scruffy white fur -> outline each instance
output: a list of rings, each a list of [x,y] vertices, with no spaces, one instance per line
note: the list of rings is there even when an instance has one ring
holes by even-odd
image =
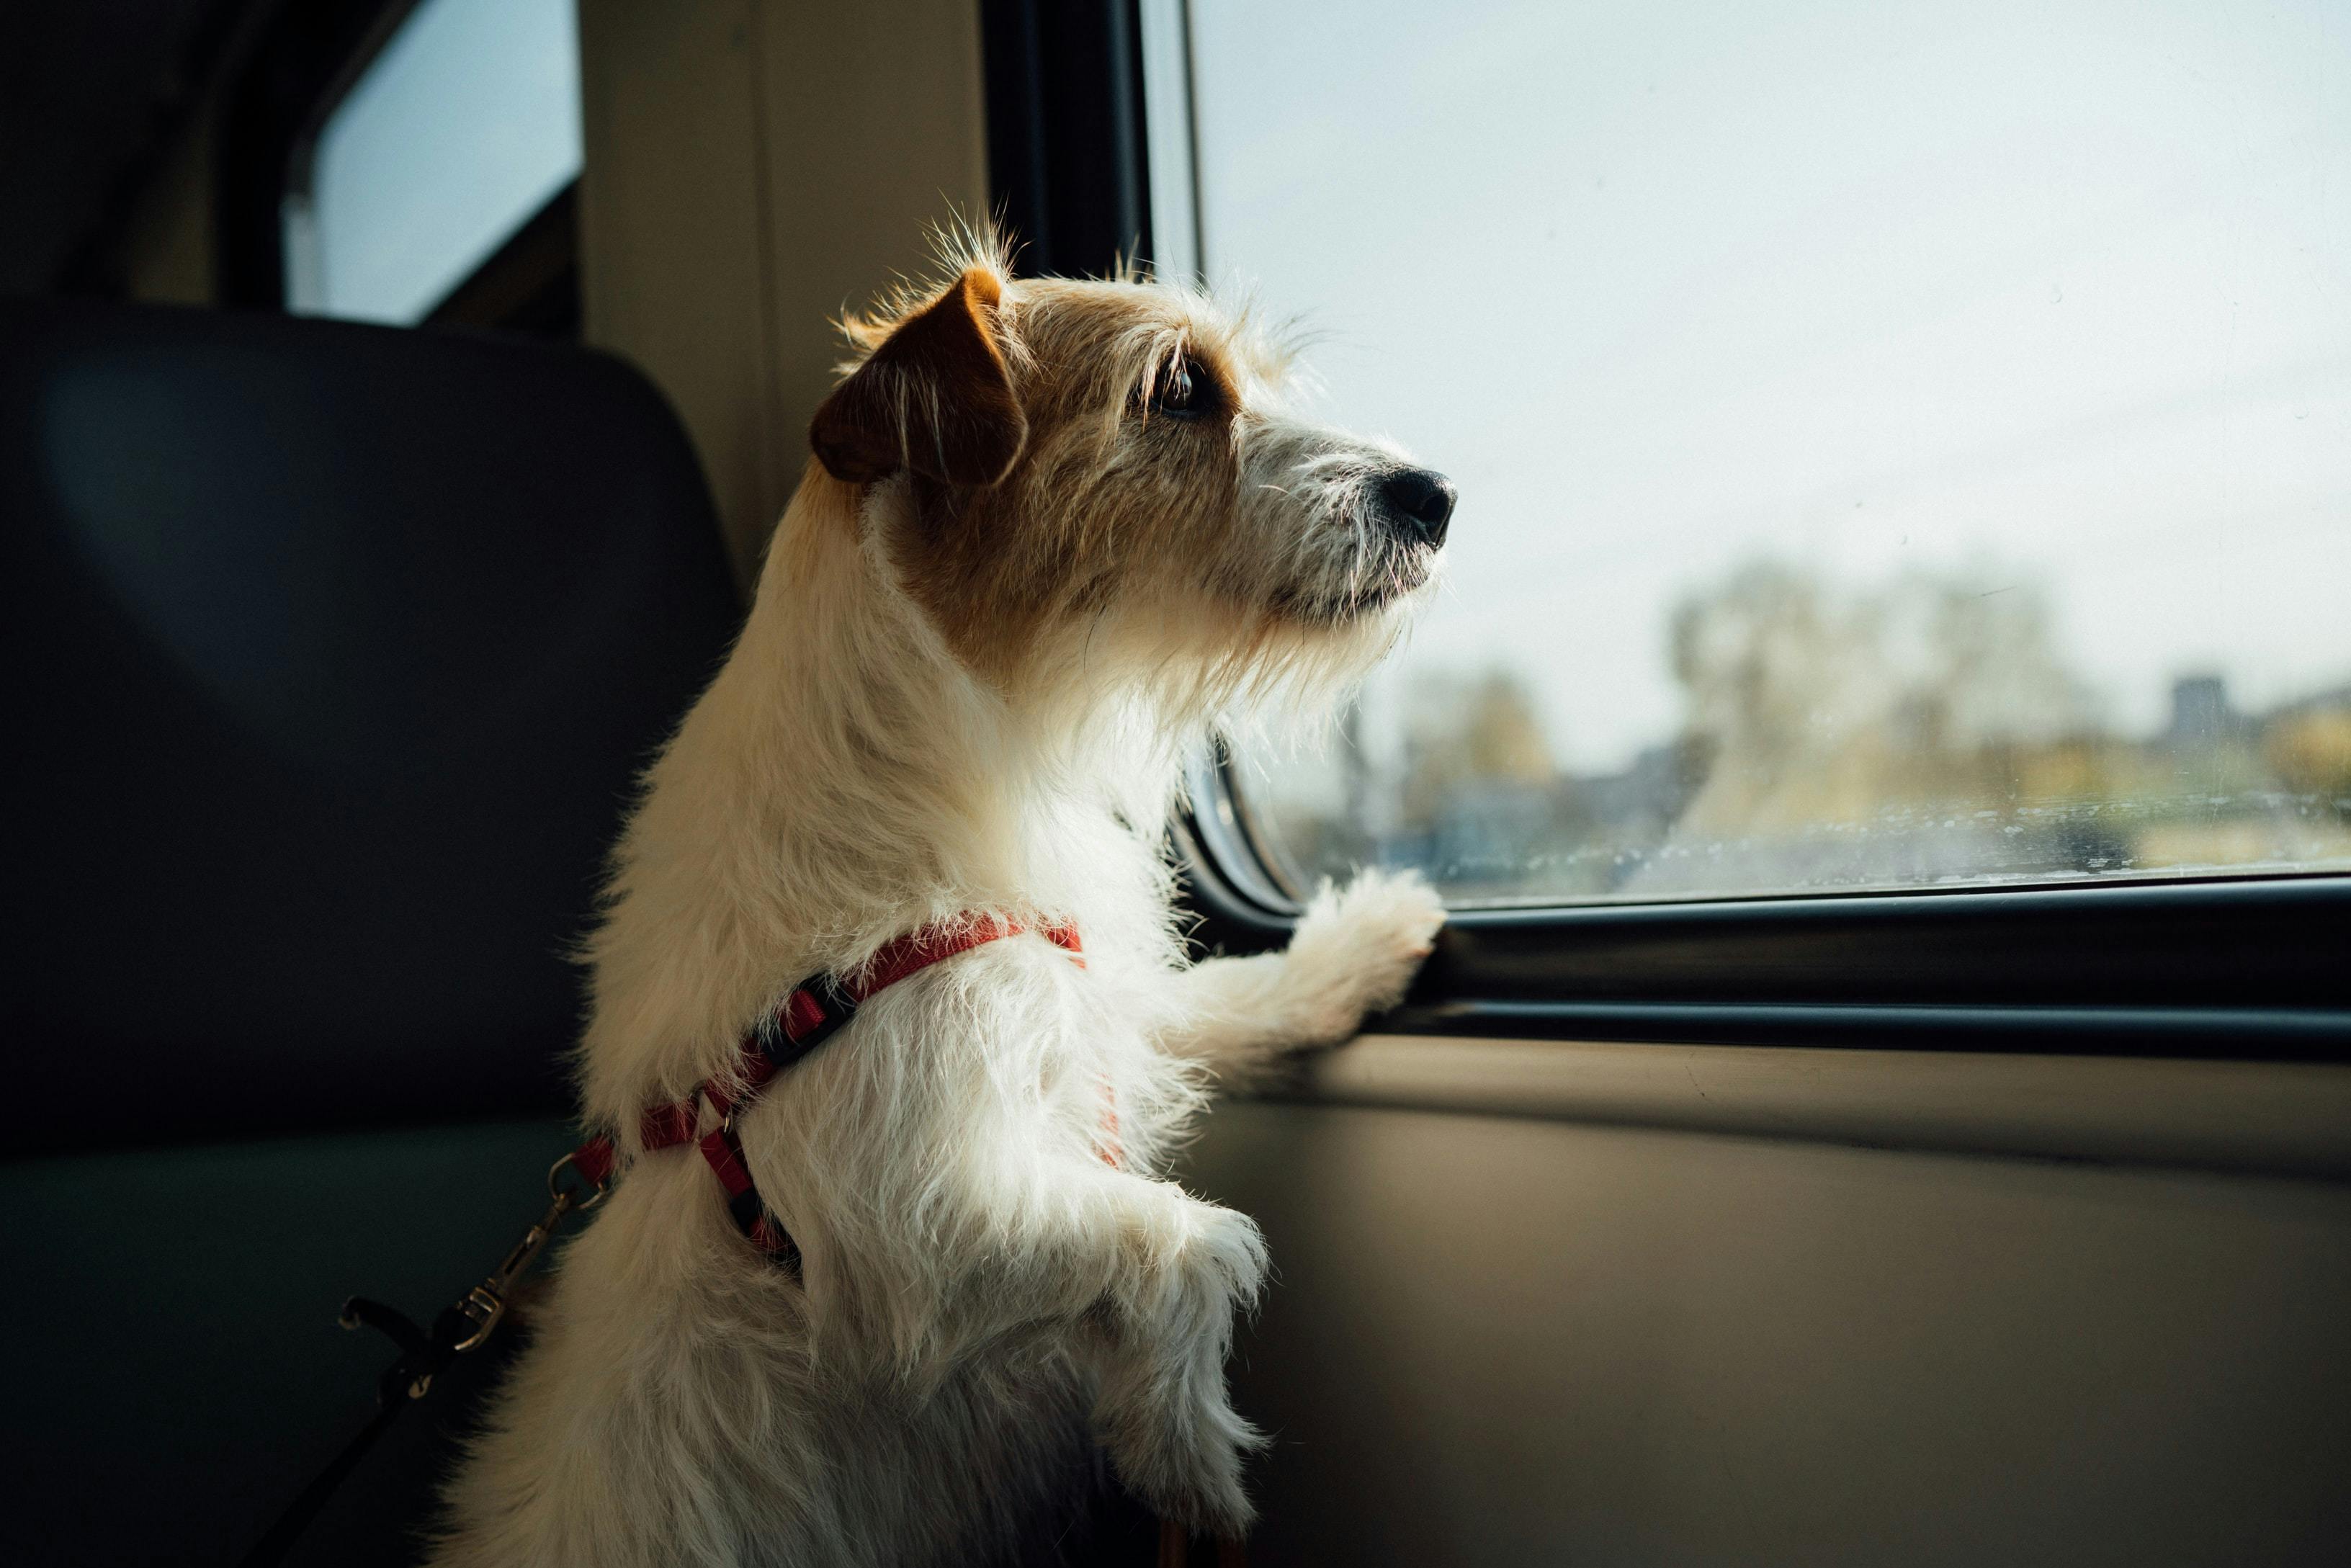
[[[591,942],[594,1005],[580,1059],[586,1119],[618,1134],[627,1160],[609,1199],[563,1255],[522,1357],[450,1494],[450,1526],[433,1560],[447,1568],[667,1564],[913,1564],[984,1561],[1028,1511],[1050,1506],[1097,1441],[1126,1486],[1166,1516],[1234,1534],[1250,1520],[1240,1461],[1259,1437],[1228,1404],[1223,1373],[1235,1312],[1259,1291],[1268,1260],[1255,1224],[1157,1176],[1214,1082],[1249,1077],[1295,1048],[1335,1042],[1400,996],[1442,919],[1435,896],[1413,877],[1371,874],[1313,901],[1287,953],[1188,963],[1173,925],[1164,834],[1186,751],[1256,702],[1341,689],[1391,642],[1428,565],[1372,548],[1364,489],[1397,455],[1281,413],[1280,358],[1199,296],[1152,285],[1014,283],[976,254],[973,305],[1033,420],[993,504],[1058,512],[1036,527],[1089,527],[1081,511],[1190,507],[1186,489],[1218,483],[1216,528],[1085,545],[1134,557],[1132,581],[1021,621],[1018,658],[985,653],[987,616],[958,624],[911,588],[940,523],[983,492],[907,474],[847,485],[814,467],[782,522],[739,645],[658,761],[617,856],[608,915]],[[870,1000],[849,1029],[767,1089],[739,1128],[760,1191],[804,1251],[804,1281],[748,1247],[695,1151],[636,1149],[637,1113],[728,1068],[745,1030],[809,973],[852,969],[889,939],[932,921],[1073,919],[1085,939],[1084,967],[1035,934],[998,940],[925,969]],[[1141,402],[1187,352],[1221,377],[1229,428],[1209,437],[1152,425]],[[913,467],[955,435],[925,426],[900,436]],[[1082,366],[1052,342],[1089,342],[1123,312],[1131,319]],[[1180,472],[1115,488],[1168,451]],[[863,323],[869,348],[897,327]]]

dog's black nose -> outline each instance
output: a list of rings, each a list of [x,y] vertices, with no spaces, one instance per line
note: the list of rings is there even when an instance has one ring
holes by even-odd
[[[1443,545],[1458,495],[1456,487],[1446,476],[1427,469],[1402,468],[1384,476],[1379,482],[1380,498],[1400,529],[1416,537],[1433,547]]]

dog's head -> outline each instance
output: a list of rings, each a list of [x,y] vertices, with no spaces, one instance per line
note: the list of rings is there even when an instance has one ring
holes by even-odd
[[[810,439],[822,466],[840,481],[893,487],[861,511],[894,575],[967,665],[1013,681],[1032,661],[1082,656],[1191,678],[1216,670],[1229,688],[1299,665],[1350,676],[1383,652],[1437,571],[1456,497],[1452,484],[1391,447],[1303,421],[1286,407],[1288,356],[1198,292],[1151,283],[1010,279],[985,260],[883,318],[848,323],[865,356],[815,414]]]

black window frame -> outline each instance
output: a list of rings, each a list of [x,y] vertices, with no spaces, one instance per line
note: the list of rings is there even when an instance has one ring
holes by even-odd
[[[1018,243],[1017,270],[1044,276],[1109,276],[1123,263],[1151,254],[1151,199],[1144,96],[1141,5],[1131,0],[981,0],[981,22],[988,163],[994,214]]]
[[[226,88],[215,170],[217,273],[222,305],[284,312],[287,308],[284,203],[328,119],[410,17],[422,0],[317,0],[283,7],[245,58]],[[560,341],[580,341],[582,328],[577,180],[555,194],[429,310],[416,326],[489,329]]]
[[[2351,875],[2314,873],[1758,896],[1456,909],[1404,1007],[1376,1025],[1388,1032],[1765,1045],[1794,1044],[2298,1061],[2351,1061]],[[1150,255],[1150,193],[1138,0],[987,0],[983,7],[992,182],[998,212],[1029,244],[1019,258],[1022,272],[1104,276],[1136,247]],[[1174,835],[1197,949],[1247,954],[1283,946],[1301,913],[1251,837],[1227,756],[1201,763]]]

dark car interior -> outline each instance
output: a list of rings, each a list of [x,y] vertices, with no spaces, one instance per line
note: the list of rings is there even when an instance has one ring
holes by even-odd
[[[50,1283],[13,1296],[11,1334],[31,1355],[16,1375],[19,1409],[51,1427],[15,1467],[25,1504],[53,1520],[61,1552],[96,1561],[228,1558],[369,1388],[379,1344],[317,1334],[319,1302],[360,1287],[425,1303],[496,1257],[531,1205],[525,1172],[565,1147],[565,1055],[580,1007],[563,939],[590,915],[601,861],[644,759],[724,653],[738,612],[694,456],[658,396],[624,365],[574,349],[162,308],[8,302],[5,319],[8,727],[40,767],[11,770],[10,808],[30,834],[10,878],[8,1034],[82,1079],[19,1139],[11,1210]],[[98,1483],[134,1450],[153,1477],[141,1509],[120,1510]]]
[[[575,953],[639,775],[726,655],[840,351],[828,320],[918,266],[926,223],[999,213],[1034,274],[1101,275],[1216,214],[1209,72],[1246,10],[1114,0],[893,0],[862,6],[646,0],[567,3],[580,152],[399,307],[340,306],[288,225],[338,223],[336,111],[455,0],[127,0],[0,15],[0,784],[16,841],[0,894],[0,1029],[19,1080],[0,1187],[10,1259],[5,1535],[23,1563],[234,1563],[371,1411],[387,1343],[336,1326],[354,1291],[429,1316],[484,1273],[545,1203],[543,1173],[575,1140],[569,1062],[585,1005]],[[1616,819],[1597,784],[1530,786],[1468,740],[1415,742],[1452,806],[1381,815],[1343,780],[1309,832],[1238,748],[1202,759],[1176,852],[1200,952],[1279,947],[1318,877],[1348,859],[1427,867],[1455,912],[1405,1007],[1270,1090],[1217,1106],[1182,1180],[1263,1223],[1277,1279],[1232,1360],[1238,1405],[1274,1438],[1252,1473],[1261,1519],[1245,1545],[1173,1544],[1114,1497],[1065,1550],[1100,1563],[2325,1563],[2351,1560],[2351,645],[2335,622],[2309,686],[2227,731],[2293,844],[2231,858],[2131,826],[2131,874],[2107,875],[2113,838],[2070,838],[2024,872],[1770,881],[1782,862],[1664,891],[1491,884],[1492,850],[1540,798],[1547,834]],[[453,1452],[500,1365],[466,1358],[331,1499],[288,1562],[413,1563]],[[2132,740],[2214,822],[2236,810],[2178,740]],[[1673,809],[1698,822],[1732,740],[1674,751]],[[2329,345],[2304,399],[2342,451],[2343,344]],[[1182,193],[1170,173],[1169,70],[1196,121]],[[2329,33],[2311,79],[2351,88],[2351,44]],[[1715,840],[1760,855],[1761,815]]]

